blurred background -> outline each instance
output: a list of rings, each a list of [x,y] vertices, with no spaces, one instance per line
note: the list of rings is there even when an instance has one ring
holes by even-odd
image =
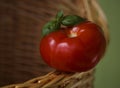
[[[120,88],[120,23],[119,25],[120,17],[120,9],[119,11],[120,5],[120,0],[98,0],[99,2],[99,3],[104,11],[106,15],[108,21],[110,36],[110,43],[106,54],[102,61],[98,64],[96,74],[95,84],[95,88]]]
[[[55,15],[58,10],[58,9],[55,8],[48,5],[50,4],[58,6],[57,5],[57,4],[51,2],[47,3],[46,0],[44,0],[41,2],[38,0],[38,4],[37,2],[36,4],[34,0],[28,1],[30,0],[24,0],[24,3],[20,0],[18,2],[15,0],[0,0],[0,86],[13,83],[23,82],[31,78],[33,78],[45,74],[51,70],[48,66],[47,68],[44,62],[40,59],[39,50],[40,30],[43,24],[49,20],[49,17]],[[120,29],[119,21],[120,19],[120,10],[119,12],[120,4],[120,0],[98,0],[100,5],[105,13],[108,21],[110,36],[110,43],[108,47],[107,51],[103,59],[97,66],[97,68],[95,76],[95,88],[120,88],[120,59],[119,61],[120,53]],[[47,8],[51,9],[52,12],[47,11],[44,9],[49,9]],[[62,3],[58,1],[60,0],[55,0],[59,3]],[[47,5],[46,6],[42,3],[46,3]],[[8,63],[13,63],[11,64]]]

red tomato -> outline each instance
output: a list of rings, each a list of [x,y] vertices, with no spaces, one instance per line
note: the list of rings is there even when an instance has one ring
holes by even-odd
[[[100,27],[95,24],[91,22],[88,21],[77,25],[73,27],[70,27],[62,28],[59,30],[51,33],[42,38],[40,45],[40,52],[43,59],[48,65],[58,70],[72,72],[80,72],[89,70],[94,67],[95,67],[98,62],[99,62],[105,51],[106,46],[106,42],[102,31]]]

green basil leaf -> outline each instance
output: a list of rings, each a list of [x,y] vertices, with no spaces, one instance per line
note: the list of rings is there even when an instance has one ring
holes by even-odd
[[[61,23],[66,26],[73,26],[80,23],[85,21],[85,19],[79,16],[75,15],[68,15],[63,18]]]
[[[42,30],[42,37],[43,37],[48,34],[59,29],[61,24],[59,22],[55,21],[51,21],[46,24],[45,25]]]
[[[59,21],[63,16],[63,11],[62,10],[58,12],[56,16],[56,20]]]

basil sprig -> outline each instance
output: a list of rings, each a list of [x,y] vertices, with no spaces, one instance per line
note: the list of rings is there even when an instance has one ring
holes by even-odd
[[[85,22],[83,21],[87,20],[77,15],[68,15],[64,16],[63,13],[63,11],[59,11],[61,12],[58,12],[54,20],[52,20],[45,24],[42,29],[42,37],[46,36],[47,35],[52,32],[56,31],[60,29],[61,25],[68,26],[72,26],[82,23],[80,22]]]

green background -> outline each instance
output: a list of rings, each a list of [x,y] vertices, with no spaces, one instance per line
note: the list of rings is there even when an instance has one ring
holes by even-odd
[[[95,82],[95,88],[120,88],[120,57],[119,59],[120,55],[120,0],[98,0],[99,3],[101,7],[106,15],[108,22],[109,26],[110,38],[110,43],[107,50],[106,54],[103,59],[97,66]]]

